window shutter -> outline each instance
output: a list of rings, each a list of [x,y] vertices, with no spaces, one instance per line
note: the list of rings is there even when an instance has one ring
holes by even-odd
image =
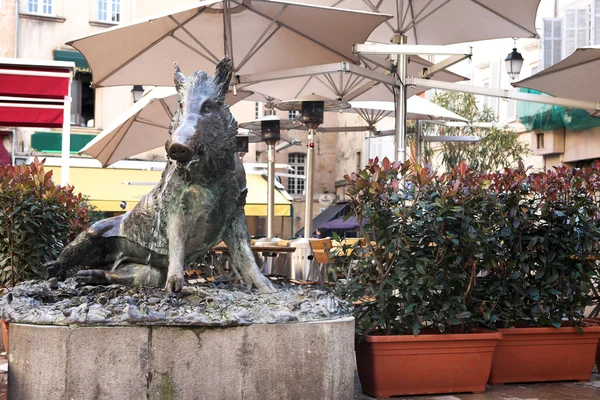
[[[542,65],[543,69],[547,68],[561,60],[562,52],[562,40],[563,22],[562,18],[545,18],[543,23],[542,42]]]
[[[566,57],[575,51],[579,47],[588,46],[590,37],[590,16],[588,7],[581,8],[570,8],[565,10],[565,28],[564,57]]]

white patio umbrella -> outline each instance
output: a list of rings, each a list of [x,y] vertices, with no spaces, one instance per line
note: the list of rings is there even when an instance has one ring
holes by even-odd
[[[537,90],[554,96],[586,101],[599,102],[597,109],[600,109],[600,81],[598,78],[598,71],[600,71],[600,46],[592,46],[588,47],[579,48],[569,56],[556,64],[533,75],[520,81],[511,84],[516,87],[522,87]]]
[[[151,17],[119,26],[67,42],[84,55],[93,72],[94,86],[136,85],[173,86],[173,62],[177,62],[184,71],[206,70],[212,72],[217,62],[227,54],[233,61],[234,75],[253,73],[341,61],[358,63],[358,57],[352,53],[352,44],[364,41],[377,26],[387,20],[391,16],[278,1],[264,0],[206,0]]]
[[[368,37],[371,42],[389,43],[393,34],[401,34],[407,37],[406,44],[431,45],[442,45],[500,38],[511,37],[536,37],[535,19],[540,0],[299,0],[303,3],[391,14],[392,18],[381,25]]]
[[[353,9],[386,12],[394,17],[378,27],[368,38],[371,43],[389,43],[403,45],[442,45],[508,37],[537,37],[535,26],[535,19],[540,0],[376,0],[302,0],[308,3]],[[395,142],[397,159],[403,162],[406,158],[405,140],[406,136],[406,110],[407,88],[404,83],[406,78],[410,76],[407,72],[408,55],[403,52],[397,54],[397,62],[391,70],[395,73],[401,82],[395,97],[397,114]],[[381,54],[390,54],[392,50],[383,48],[380,44],[378,50],[372,54],[362,51],[360,57],[378,66],[383,66]],[[441,62],[447,67],[462,58],[458,57]],[[423,46],[413,49],[411,54],[425,54]]]
[[[104,167],[131,156],[163,146],[169,137],[168,131],[171,120],[178,107],[176,96],[176,89],[172,87],[156,87],[145,92],[141,99],[124,112],[114,121],[83,148],[79,153],[84,153],[92,156],[100,161]],[[235,96],[230,90],[225,100],[230,106],[253,95],[252,92],[239,90]]]
[[[315,94],[331,99],[339,99],[345,101],[361,100],[366,101],[394,101],[393,91],[397,83],[396,79],[387,72],[381,68],[371,69],[361,66],[350,65],[343,63],[315,65],[311,67],[299,68],[255,74],[250,74],[238,76],[239,86],[255,92],[264,94],[271,98],[265,101],[273,101],[273,99],[295,99]],[[434,64],[418,56],[413,56],[408,65],[408,71],[411,76],[417,76],[424,69]],[[435,75],[436,79],[447,82],[456,82],[468,79],[449,71],[440,71]],[[411,86],[408,90],[408,97],[421,93],[427,89]]]
[[[434,137],[421,137],[421,121],[425,120],[436,121],[447,121],[468,122],[467,119],[455,113],[418,96],[413,96],[407,100],[407,108],[406,119],[417,121],[416,143],[417,153],[417,161],[420,157],[421,142],[430,139],[434,139]],[[352,107],[349,111],[358,113],[361,117],[371,128],[369,133],[368,140],[372,137],[375,125],[386,117],[395,117],[395,102],[358,101],[350,103]],[[392,135],[396,132],[392,130],[390,131],[380,131],[376,132],[377,136]],[[457,141],[464,141],[466,137],[444,137],[446,141],[454,140]]]
[[[406,118],[410,120],[432,120],[453,121],[468,122],[467,119],[455,113],[425,99],[418,96],[413,96],[407,100],[407,114]],[[355,112],[359,114],[365,121],[369,123],[373,121],[377,122],[383,118],[395,116],[395,106],[394,102],[386,101],[350,101],[352,107],[347,111]]]

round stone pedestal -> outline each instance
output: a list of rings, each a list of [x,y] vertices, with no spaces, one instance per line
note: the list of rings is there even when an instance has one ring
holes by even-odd
[[[98,327],[50,326],[19,324],[10,324],[8,397],[14,400],[112,399],[148,399],[167,400],[171,399],[244,400],[313,400],[333,399],[345,400],[353,398],[354,356],[354,318],[344,318],[334,320],[305,323],[273,324],[258,324],[228,328],[153,326]]]

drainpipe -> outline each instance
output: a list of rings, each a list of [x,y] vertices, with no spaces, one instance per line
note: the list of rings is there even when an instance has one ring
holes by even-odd
[[[19,40],[18,42],[19,32],[19,5],[20,1],[19,0],[15,0],[15,29],[14,50],[14,57],[18,59],[18,48]]]

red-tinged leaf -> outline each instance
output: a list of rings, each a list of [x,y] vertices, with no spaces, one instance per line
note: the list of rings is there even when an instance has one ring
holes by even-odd
[[[384,157],[384,159],[382,161],[382,166],[384,170],[388,171],[390,168],[391,164],[389,159],[387,158],[389,157]]]
[[[396,179],[393,179],[391,183],[392,186],[395,192],[399,191],[400,182]]]
[[[379,179],[379,177],[380,173],[378,169],[373,175],[373,181],[377,182]]]
[[[464,177],[465,173],[466,173],[467,167],[466,163],[463,161],[461,161],[459,165],[459,169],[461,177]]]

